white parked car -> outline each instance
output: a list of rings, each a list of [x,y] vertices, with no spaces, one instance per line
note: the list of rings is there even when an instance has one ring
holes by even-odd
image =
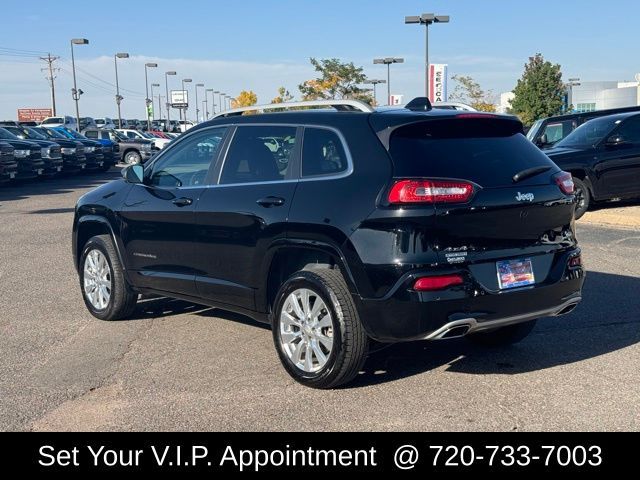
[[[73,130],[77,130],[76,125],[76,118],[69,116],[58,116],[54,117],[48,117],[43,120],[41,124],[44,127],[52,128],[62,126]]]
[[[179,121],[179,123],[178,128],[181,133],[187,132],[186,131],[195,126],[195,124],[193,122],[189,121]]]
[[[131,129],[116,129],[116,131],[132,139],[140,139],[149,140],[153,141],[155,148],[161,149],[165,147],[172,140],[161,138],[156,137]]]
[[[454,110],[463,111],[476,112],[477,110],[471,106],[463,103],[455,102],[435,102],[431,104],[434,109],[439,109]]]

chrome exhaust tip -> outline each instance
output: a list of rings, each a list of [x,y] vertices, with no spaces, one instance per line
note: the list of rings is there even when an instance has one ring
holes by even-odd
[[[448,329],[441,333],[437,338],[442,340],[447,339],[451,339],[464,337],[468,333],[472,326],[467,324],[465,325],[459,325]]]

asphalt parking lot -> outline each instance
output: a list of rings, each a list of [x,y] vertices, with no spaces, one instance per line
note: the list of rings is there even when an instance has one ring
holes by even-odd
[[[347,388],[331,391],[315,391],[295,384],[279,365],[269,330],[243,317],[179,301],[149,298],[140,304],[133,320],[110,323],[96,320],[85,310],[71,260],[70,239],[74,203],[82,193],[120,174],[115,170],[107,174],[87,175],[0,187],[0,372],[0,429],[5,430],[536,430],[640,430],[640,227],[598,226],[592,215],[579,224],[579,236],[589,272],[582,305],[568,317],[541,320],[533,335],[517,346],[490,351],[460,341],[395,345],[371,355],[358,379]]]

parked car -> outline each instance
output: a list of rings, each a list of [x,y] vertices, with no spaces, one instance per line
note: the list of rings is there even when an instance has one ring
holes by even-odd
[[[15,158],[14,153],[14,147],[4,141],[0,141],[0,183],[8,182],[16,177],[18,170],[18,163]]]
[[[81,117],[80,120],[80,131],[81,131],[87,128],[94,128],[97,126],[95,120],[91,117]]]
[[[115,122],[111,119],[107,117],[103,118],[96,118],[95,121],[96,127],[100,129],[114,129],[117,127],[116,126]]]
[[[41,157],[44,164],[42,175],[48,176],[52,176],[61,172],[63,168],[63,162],[61,148],[59,144],[51,140],[43,138],[39,138],[36,136],[30,137],[25,127],[8,126],[0,128],[1,129],[10,133],[16,137],[16,139],[26,140],[38,144],[41,150]]]
[[[67,129],[63,127],[55,127],[54,130],[70,139],[80,141],[84,146],[84,151],[86,159],[86,170],[91,170],[100,169],[106,171],[110,169],[114,164],[106,161],[103,152],[103,147],[101,143],[94,140],[90,140],[74,130]]]
[[[17,162],[18,166],[15,179],[23,180],[36,178],[44,173],[45,164],[41,157],[41,146],[33,142],[19,139],[14,135],[0,127],[0,141],[11,145],[14,149],[14,157]]]
[[[55,142],[61,146],[61,150],[63,162],[63,172],[77,172],[86,169],[86,160],[84,144],[79,141],[70,138],[52,129],[43,127],[37,127],[33,128],[26,128],[29,133],[28,138],[34,137],[39,138],[48,139]]]
[[[453,110],[474,112],[478,110],[469,105],[463,103],[457,102],[438,102],[433,104],[433,108],[436,109]]]
[[[307,110],[295,112],[242,115],[240,110],[194,127],[144,166],[132,165],[123,170],[124,179],[105,184],[78,200],[73,226],[73,251],[85,305],[95,317],[110,321],[131,316],[140,292],[179,298],[238,312],[272,325],[274,344],[285,370],[298,382],[316,388],[331,388],[355,378],[365,360],[370,340],[385,342],[446,339],[466,336],[483,345],[507,344],[521,340],[533,329],[536,319],[568,313],[580,302],[584,273],[574,229],[575,200],[571,178],[522,135],[523,125],[514,117],[444,110],[376,112],[366,104],[350,100],[335,100],[336,112]],[[266,143],[275,138],[282,147],[273,152]],[[276,106],[255,107],[266,111]]]
[[[110,136],[108,130],[101,130],[96,127],[84,130],[80,133],[88,139],[98,141],[102,146],[106,164],[114,165],[120,161],[120,146],[118,141]]]
[[[116,129],[116,131],[130,139],[144,139],[152,141],[155,148],[159,150],[163,149],[171,140],[168,139],[158,138],[145,132],[145,133],[136,130],[130,129]]]
[[[597,118],[619,113],[634,112],[640,112],[640,106],[629,107],[570,114],[551,117],[539,120],[534,123],[527,133],[527,138],[539,147],[544,149],[551,147],[566,137],[578,127],[588,121]]]
[[[41,125],[49,128],[52,128],[61,126],[70,129],[76,129],[77,123],[75,118],[70,116],[63,116],[61,117],[50,117],[46,118],[42,121]]]
[[[103,140],[108,139],[118,144],[119,152],[119,161],[129,164],[140,163],[144,163],[152,157],[152,147],[153,143],[151,140],[135,138],[131,139],[112,129],[104,129],[100,130],[97,129],[93,130],[87,130],[83,132],[87,138],[97,140]]]
[[[628,112],[590,120],[579,127],[552,148],[543,151],[559,166],[572,174],[576,190],[577,203],[576,218],[580,218],[594,202],[616,199],[640,198],[640,112]]]
[[[39,122],[33,121],[20,121],[22,122],[18,122],[20,126],[34,127],[39,125]]]

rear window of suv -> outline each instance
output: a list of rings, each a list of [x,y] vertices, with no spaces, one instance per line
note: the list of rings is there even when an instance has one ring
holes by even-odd
[[[391,136],[389,149],[394,165],[394,173],[396,177],[408,177],[450,178],[472,181],[483,187],[512,185],[514,175],[524,170],[540,166],[554,166],[553,162],[523,135],[518,122],[499,119],[448,119],[442,120],[421,122],[398,128]]]

